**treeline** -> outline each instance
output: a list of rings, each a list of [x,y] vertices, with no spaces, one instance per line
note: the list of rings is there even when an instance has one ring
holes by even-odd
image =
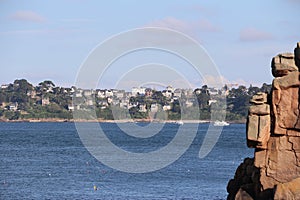
[[[85,90],[74,87],[68,88],[56,86],[52,81],[44,81],[35,86],[24,79],[16,80],[12,83],[2,85],[0,89],[0,120],[15,120],[38,119],[56,118],[68,120],[73,118],[72,112],[76,111],[82,119],[90,119],[85,113],[90,108],[95,109],[97,118],[108,120],[116,119],[144,119],[155,118],[173,120],[181,119],[183,113],[188,116],[184,119],[192,119],[209,120],[211,116],[211,107],[218,104],[219,98],[223,95],[226,99],[226,119],[231,121],[234,120],[245,120],[248,112],[250,98],[257,92],[270,92],[272,86],[268,84],[263,84],[262,87],[252,87],[239,86],[236,88],[230,88],[226,85],[220,89],[210,88],[205,85],[192,91],[181,89],[159,91],[148,89],[146,94],[135,94],[121,90]],[[75,104],[73,102],[81,102]]]
[[[25,79],[15,80],[14,83],[2,85],[0,91],[0,117],[3,119],[13,120],[24,119],[56,118],[65,119],[71,119],[73,114],[68,111],[68,105],[70,105],[72,101],[72,97],[68,94],[71,90],[70,88],[56,87],[52,81],[45,81],[40,83],[36,86],[34,86]]]

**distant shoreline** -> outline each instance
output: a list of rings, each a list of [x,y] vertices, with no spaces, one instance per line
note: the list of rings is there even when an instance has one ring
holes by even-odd
[[[11,122],[27,122],[31,123],[48,122],[62,122],[60,123],[67,122],[87,122],[112,123],[131,123],[140,122],[151,123],[149,122],[158,123],[177,123],[181,122],[186,123],[197,123],[201,124],[205,123],[209,123],[212,121],[208,120],[158,120],[142,119],[138,119],[132,120],[128,119],[124,120],[107,120],[101,119],[89,120],[79,119],[81,120],[68,119],[48,118],[44,118],[42,119],[24,119],[12,120],[0,119],[0,122],[6,122],[10,123]],[[232,121],[226,121],[232,124],[245,124],[246,122],[246,120],[236,120]]]

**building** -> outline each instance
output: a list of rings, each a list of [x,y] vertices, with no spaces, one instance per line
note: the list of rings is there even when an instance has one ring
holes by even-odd
[[[35,90],[31,90],[27,92],[27,96],[30,96],[32,98],[36,98],[37,93],[36,92]]]
[[[145,96],[147,97],[151,97],[153,93],[151,88],[146,88],[145,91]]]
[[[83,90],[79,89],[77,91],[76,89],[75,96],[76,97],[77,97],[81,98],[82,96]]]
[[[6,89],[10,86],[7,84],[3,84],[2,86],[1,84],[1,89]]]
[[[209,88],[208,91],[209,89],[209,93],[211,96],[215,96],[219,94],[219,90],[215,88]]]
[[[144,87],[138,87],[140,88],[136,87],[133,87],[132,90],[132,96],[143,95],[145,95],[146,91],[146,88]]]
[[[87,97],[92,95],[93,93],[93,91],[91,90],[84,90],[83,93],[84,96]]]
[[[100,98],[105,98],[106,97],[105,94],[105,90],[96,90],[96,96]]]
[[[113,97],[113,91],[111,90],[105,90],[105,96],[106,98],[111,97]]]
[[[164,105],[163,108],[164,112],[165,111],[171,110],[171,105]]]
[[[85,103],[87,106],[93,106],[94,105],[93,100],[94,99],[87,99]]]
[[[8,108],[9,110],[13,111],[17,111],[18,107],[18,103],[16,102],[11,104],[10,104]]]
[[[174,97],[178,97],[181,98],[182,92],[180,89],[175,89],[173,95]]]
[[[159,108],[158,104],[151,104],[151,106],[150,111],[153,112],[158,112],[158,108]]]
[[[70,111],[74,111],[75,109],[76,108],[72,105],[68,105],[68,110]]]
[[[194,91],[191,89],[187,89],[183,90],[183,92],[187,99],[188,98],[194,98]]]
[[[208,101],[208,103],[209,107],[212,103],[217,103],[217,100],[212,99]]]
[[[118,99],[122,99],[124,97],[125,93],[125,91],[123,90],[113,90],[114,97]]]
[[[109,97],[107,99],[108,104],[112,104],[113,100],[113,98]]]
[[[144,104],[140,104],[139,107],[139,112],[147,112],[146,105]]]
[[[162,93],[162,95],[166,97],[167,98],[171,98],[173,96],[173,92],[170,90],[163,90]]]
[[[48,97],[42,97],[42,106],[45,106],[50,104],[50,101]]]
[[[104,109],[108,107],[108,103],[107,100],[102,100],[96,103],[101,107],[99,108]]]
[[[173,93],[174,92],[174,88],[171,86],[167,86],[166,89],[167,91],[171,91]]]

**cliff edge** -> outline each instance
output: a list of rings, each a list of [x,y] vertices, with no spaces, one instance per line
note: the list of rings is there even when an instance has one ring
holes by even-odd
[[[234,179],[230,180],[227,186],[228,195],[227,200],[273,199],[300,199],[300,81],[299,77],[300,59],[300,41],[292,53],[285,53],[279,54],[273,58],[271,63],[272,73],[274,77],[271,94],[261,93],[254,95],[250,102],[252,104],[249,109],[247,124],[247,144],[249,148],[255,148],[254,159],[246,158],[236,171]]]

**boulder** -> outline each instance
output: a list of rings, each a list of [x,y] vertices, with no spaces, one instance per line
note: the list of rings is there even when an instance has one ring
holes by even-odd
[[[285,136],[270,137],[266,153],[266,165],[262,168],[266,169],[265,173],[261,173],[261,182],[263,183],[264,189],[272,188],[278,183],[283,183],[288,182],[300,176],[300,166],[298,165],[296,152],[293,148],[293,143],[289,141],[291,141],[290,137],[285,135]],[[296,142],[300,142],[297,139]]]
[[[227,198],[227,200],[235,200],[235,199],[243,197],[244,195],[247,196],[249,195],[252,198],[251,196],[255,196],[255,191],[254,186],[258,184],[257,183],[259,179],[257,175],[258,175],[259,170],[254,166],[254,160],[250,158],[246,158],[242,164],[240,164],[235,173],[234,179],[230,180],[227,186],[227,191],[229,194]],[[242,188],[242,191],[240,191],[240,188]],[[248,192],[248,195],[244,194]]]
[[[246,191],[241,188],[240,188],[237,193],[235,197],[235,200],[253,200],[253,199]]]
[[[270,115],[259,116],[259,124],[258,139],[257,137],[258,144],[256,148],[261,149],[266,149],[267,147],[267,143],[270,137]]]
[[[259,92],[251,98],[250,103],[258,105],[267,103],[267,93]]]
[[[286,53],[282,54],[279,54],[272,59],[272,63],[271,65],[272,69],[272,73],[274,77],[281,77],[286,75],[290,72],[294,71],[298,71],[298,69],[295,63],[294,56],[294,54],[292,53]]]
[[[278,134],[283,135],[287,134],[287,130],[293,129],[297,129],[300,130],[300,123],[298,119],[299,117],[299,104],[298,100],[299,96],[299,88],[297,87],[292,87],[282,90],[273,90],[272,100],[273,106],[272,104],[273,109],[274,127],[274,134]]]
[[[255,151],[254,162],[254,166],[258,168],[260,168],[265,167],[266,163],[266,150],[256,149]]]
[[[247,127],[247,140],[253,141],[257,141],[258,135],[259,116],[255,115],[250,115],[248,116]],[[249,147],[251,147],[250,145]]]
[[[263,104],[259,105],[254,105],[250,106],[249,111],[251,114],[262,115],[269,115],[270,113],[270,106],[266,104]]]
[[[300,178],[297,178],[289,182],[284,183],[280,183],[277,185],[276,185],[274,193],[274,200],[299,200],[300,198]]]
[[[294,87],[299,87],[300,83],[299,82],[299,72],[297,71],[293,71],[284,76],[280,77],[274,79],[273,84],[274,89],[284,89]]]
[[[270,135],[270,106],[267,104],[256,104],[249,107],[249,114],[247,120],[247,143],[248,147],[253,148],[266,149],[267,147],[267,143],[269,139]],[[259,99],[258,97],[262,97],[263,98],[259,98],[263,101],[260,102],[265,102],[267,98],[267,96],[262,94],[260,94],[255,97],[255,101]]]

